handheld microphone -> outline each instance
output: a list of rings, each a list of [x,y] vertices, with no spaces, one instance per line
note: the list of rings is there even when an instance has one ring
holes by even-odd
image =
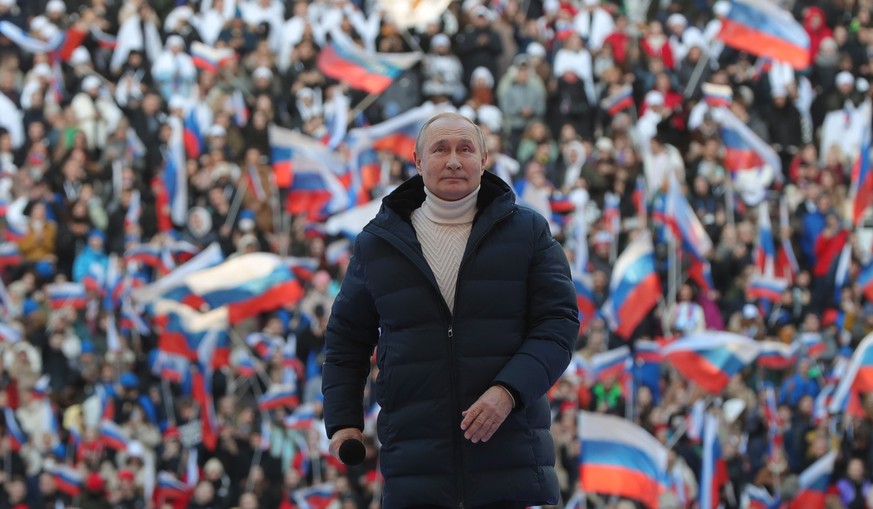
[[[338,456],[343,463],[347,465],[357,465],[362,463],[365,457],[366,451],[363,442],[355,439],[350,439],[343,442],[338,449]]]

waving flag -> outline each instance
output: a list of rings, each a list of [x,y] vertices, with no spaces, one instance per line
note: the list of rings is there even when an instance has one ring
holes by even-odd
[[[768,57],[785,62],[799,70],[806,69],[810,63],[810,41],[808,35],[800,23],[787,11],[775,3],[764,0],[732,0],[728,14],[721,21],[721,30],[717,36],[727,45],[754,55]]]
[[[0,244],[0,270],[10,266],[18,266],[21,262],[21,254],[18,245],[12,242],[4,242]]]
[[[712,242],[684,195],[682,194],[678,180],[671,173],[670,182],[667,194],[664,211],[666,223],[672,230],[675,236],[681,240],[683,248],[696,260],[705,261],[707,255],[712,249]]]
[[[193,487],[181,481],[172,473],[165,471],[160,471],[157,475],[157,485],[155,489],[155,498],[160,501],[167,501],[188,500],[193,491]]]
[[[853,205],[852,210],[852,221],[855,226],[860,226],[865,211],[873,202],[873,171],[871,171],[870,151],[871,145],[871,130],[869,126],[863,131],[861,148],[858,158],[852,166],[850,181],[849,197]]]
[[[200,312],[184,304],[169,300],[160,300],[153,305],[155,324],[159,327],[158,349],[163,352],[183,356],[191,360],[196,360],[196,351],[201,342],[211,331],[225,331],[229,326],[228,308],[220,307],[207,312]]]
[[[814,248],[814,254],[815,260],[812,272],[814,276],[820,277],[827,276],[834,268],[835,264],[847,243],[850,231],[843,229],[832,235],[826,235],[823,231],[816,240]]]
[[[583,214],[577,213],[574,218],[573,227],[573,243],[574,257],[572,271],[572,279],[576,294],[580,325],[579,334],[586,332],[591,320],[596,315],[596,306],[590,276],[587,271],[588,255],[588,226],[587,221]]]
[[[604,200],[602,216],[603,225],[606,230],[612,237],[612,242],[618,242],[618,237],[620,233],[621,224],[620,203],[620,198],[616,193],[608,192],[604,194]]]
[[[788,507],[790,509],[801,509],[824,508],[826,495],[837,456],[837,451],[831,451],[819,459],[800,474],[798,478],[799,484],[799,491]]]
[[[283,424],[286,429],[301,430],[311,429],[316,421],[316,417],[314,407],[312,403],[304,403],[299,406],[289,415],[284,418]]]
[[[148,244],[137,244],[127,249],[124,253],[123,258],[125,263],[137,262],[150,267],[158,267],[161,263],[161,247],[150,243]]]
[[[748,338],[734,333],[710,331],[703,333],[686,336],[666,346],[662,351],[664,358],[671,362],[681,374],[707,391],[714,394],[720,393],[728,383],[731,377],[752,362],[758,354],[760,347],[758,343]]]
[[[184,142],[184,129],[181,121],[175,117],[170,117],[168,122],[171,127],[171,135],[166,149],[162,180],[163,187],[167,194],[169,217],[175,225],[184,225],[187,219],[188,203],[188,184]],[[165,211],[158,211],[158,215],[163,215]]]
[[[191,45],[190,52],[194,64],[197,68],[216,73],[221,68],[236,59],[236,54],[234,50],[228,47],[222,48],[215,48],[195,40]]]
[[[183,136],[185,152],[189,159],[195,159],[199,158],[205,146],[205,139],[203,130],[200,125],[197,116],[197,112],[196,108],[190,108],[183,121]]]
[[[755,249],[755,264],[759,273],[766,276],[772,276],[774,273],[776,253],[772,227],[770,219],[768,202],[765,200],[758,205],[758,237]]]
[[[723,456],[718,435],[718,417],[710,413],[704,418],[703,437],[703,445],[700,496],[700,509],[717,509],[721,501],[720,495],[722,486],[727,483],[729,479],[725,460]]]
[[[268,391],[258,398],[258,408],[265,411],[277,408],[295,408],[300,402],[296,386],[287,384],[273,384]]]
[[[12,408],[8,406],[4,408],[4,417],[6,434],[10,442],[10,447],[13,452],[19,452],[21,448],[28,440],[27,436],[20,426],[14,411]]]
[[[270,125],[268,132],[271,150],[271,156],[276,182],[279,187],[288,190],[287,208],[289,213],[296,215],[305,213],[311,220],[344,210],[350,205],[348,195],[338,176],[343,174],[345,170],[343,162],[334,153],[314,139],[281,127]]]
[[[646,233],[642,233],[631,242],[618,258],[613,269],[610,285],[610,295],[603,309],[611,328],[621,337],[628,338],[661,297],[661,288],[659,276],[656,272],[651,238]]]
[[[581,442],[580,465],[580,483],[585,492],[625,497],[639,502],[651,509],[657,509],[658,499],[662,486],[661,481],[666,474],[667,460],[667,450],[661,443],[644,430],[630,421],[614,416],[584,412],[579,412],[578,436]]]
[[[747,299],[753,301],[759,299],[774,303],[780,302],[788,284],[788,280],[758,275],[752,275],[747,283],[746,294]]]
[[[155,353],[153,361],[151,364],[151,372],[156,376],[174,383],[182,383],[189,374],[190,360],[185,356],[166,352],[158,349]]]
[[[150,285],[133,289],[130,294],[134,301],[144,304],[152,304],[166,295],[179,293],[184,295],[187,291],[184,284],[186,278],[192,274],[220,264],[224,261],[224,255],[218,243],[212,243],[206,249],[194,256],[191,260],[176,268],[169,274],[159,279]],[[154,252],[156,256],[156,267],[160,262],[160,249],[156,248]]]
[[[732,103],[733,91],[729,85],[721,85],[713,83],[703,83],[701,86],[701,90],[703,94],[703,99],[705,103],[712,107],[728,107]]]
[[[81,492],[84,486],[84,476],[79,470],[71,466],[63,464],[49,463],[45,465],[45,471],[52,475],[57,489],[61,492],[69,496],[74,497],[78,496]]]
[[[595,379],[601,381],[612,378],[620,378],[627,374],[632,362],[629,346],[620,346],[620,347],[593,355],[590,363]]]
[[[623,85],[616,91],[604,99],[603,100],[601,106],[609,115],[613,116],[625,110],[635,106],[634,102],[632,85],[628,84]]]
[[[129,437],[124,432],[116,423],[108,419],[102,419],[99,426],[100,440],[105,446],[118,451],[127,451],[130,441]]]
[[[228,353],[218,354],[219,349],[227,350],[229,345],[226,332],[211,331],[200,343],[197,348],[197,359],[196,370],[194,370],[192,395],[194,399],[200,405],[200,413],[202,441],[207,450],[212,451],[216,448],[218,437],[218,425],[214,405],[212,390],[212,383],[215,359],[220,357],[227,359]]]
[[[300,488],[292,492],[291,497],[299,509],[325,509],[338,499],[339,495],[333,482],[329,482],[309,487]]]
[[[836,414],[847,408],[851,409],[853,403],[857,403],[856,399],[859,392],[873,392],[873,333],[866,336],[855,350],[845,372],[839,381],[829,408],[831,414]]]
[[[778,505],[778,499],[774,498],[766,489],[747,483],[741,496],[741,507],[749,509],[775,509]]]
[[[259,358],[265,361],[270,361],[277,350],[278,346],[278,342],[277,339],[281,340],[281,338],[276,338],[267,334],[259,332],[253,332],[246,335],[245,342]]]
[[[21,28],[8,20],[0,21],[0,33],[21,48],[21,49],[34,54],[49,54],[60,48],[64,42],[66,37],[65,33],[59,31],[48,41],[44,41],[31,36]]]
[[[284,305],[297,302],[303,296],[303,288],[293,276],[289,268],[279,256],[270,253],[256,252],[239,256],[214,267],[195,272],[184,278],[184,287],[193,295],[200,298],[214,310],[226,307],[229,323],[233,324],[262,312],[274,310]]]
[[[783,197],[780,201],[779,217],[780,221],[780,241],[775,263],[775,276],[792,282],[799,271],[799,264],[796,258],[790,237],[781,233],[789,228],[788,206],[786,201]]]
[[[770,165],[774,170],[776,175],[781,175],[781,162],[777,153],[745,124],[729,110],[725,108],[719,108],[717,114],[720,134],[725,148],[724,164],[730,171],[735,172],[754,170],[764,165]]]
[[[45,292],[51,309],[60,309],[67,306],[82,310],[86,305],[87,301],[85,288],[82,283],[66,282],[61,283],[53,283],[45,286]]]
[[[796,364],[798,357],[798,349],[797,344],[788,344],[776,341],[762,341],[760,344],[761,348],[755,363],[759,366],[775,370],[785,370]]]
[[[345,83],[353,88],[365,91],[371,94],[380,94],[386,90],[401,73],[416,64],[421,58],[421,53],[374,53],[368,52],[358,47],[346,36],[338,31],[332,31],[331,36],[332,40],[319,52],[316,63],[319,70],[325,75]]]

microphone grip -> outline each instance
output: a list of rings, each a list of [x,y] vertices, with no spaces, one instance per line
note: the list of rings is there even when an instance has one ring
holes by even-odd
[[[365,457],[366,451],[363,442],[356,439],[350,439],[343,442],[338,449],[338,456],[343,463],[347,465],[357,465],[362,463]]]

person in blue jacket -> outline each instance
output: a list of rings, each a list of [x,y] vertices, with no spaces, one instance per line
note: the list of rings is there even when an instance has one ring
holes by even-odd
[[[580,324],[568,263],[561,247],[552,237],[546,220],[532,210],[517,206],[511,189],[497,177],[483,170],[488,157],[481,129],[466,117],[449,112],[436,114],[421,127],[413,155],[419,173],[384,198],[380,211],[356,238],[354,254],[328,320],[323,374],[324,418],[331,451],[335,456],[345,440],[361,440],[364,423],[363,395],[375,347],[378,372],[375,384],[376,399],[381,408],[377,423],[383,484],[382,508],[514,508],[558,502],[559,494],[546,393],[567,367]]]

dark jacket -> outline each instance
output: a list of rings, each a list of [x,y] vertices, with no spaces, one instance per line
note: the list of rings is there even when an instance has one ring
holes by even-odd
[[[554,468],[556,457],[550,434],[550,410],[545,394],[568,365],[578,328],[577,309],[568,264],[560,245],[554,241],[544,218],[529,209],[516,206],[513,193],[500,179],[485,171],[477,203],[478,212],[460,265],[454,314],[447,307],[410,222],[410,212],[419,207],[425,198],[421,176],[413,177],[384,199],[380,211],[356,239],[355,251],[327,327],[327,349],[323,375],[324,413],[328,436],[345,427],[363,428],[362,393],[369,369],[371,354],[378,339],[376,396],[381,408],[377,428],[382,445],[380,463],[385,482],[383,508],[394,509],[417,503],[451,507],[469,507],[501,500],[514,500],[537,504],[555,504],[560,490]],[[460,427],[463,412],[494,384],[504,385],[514,393],[517,405],[490,440],[474,444],[464,439]]]

